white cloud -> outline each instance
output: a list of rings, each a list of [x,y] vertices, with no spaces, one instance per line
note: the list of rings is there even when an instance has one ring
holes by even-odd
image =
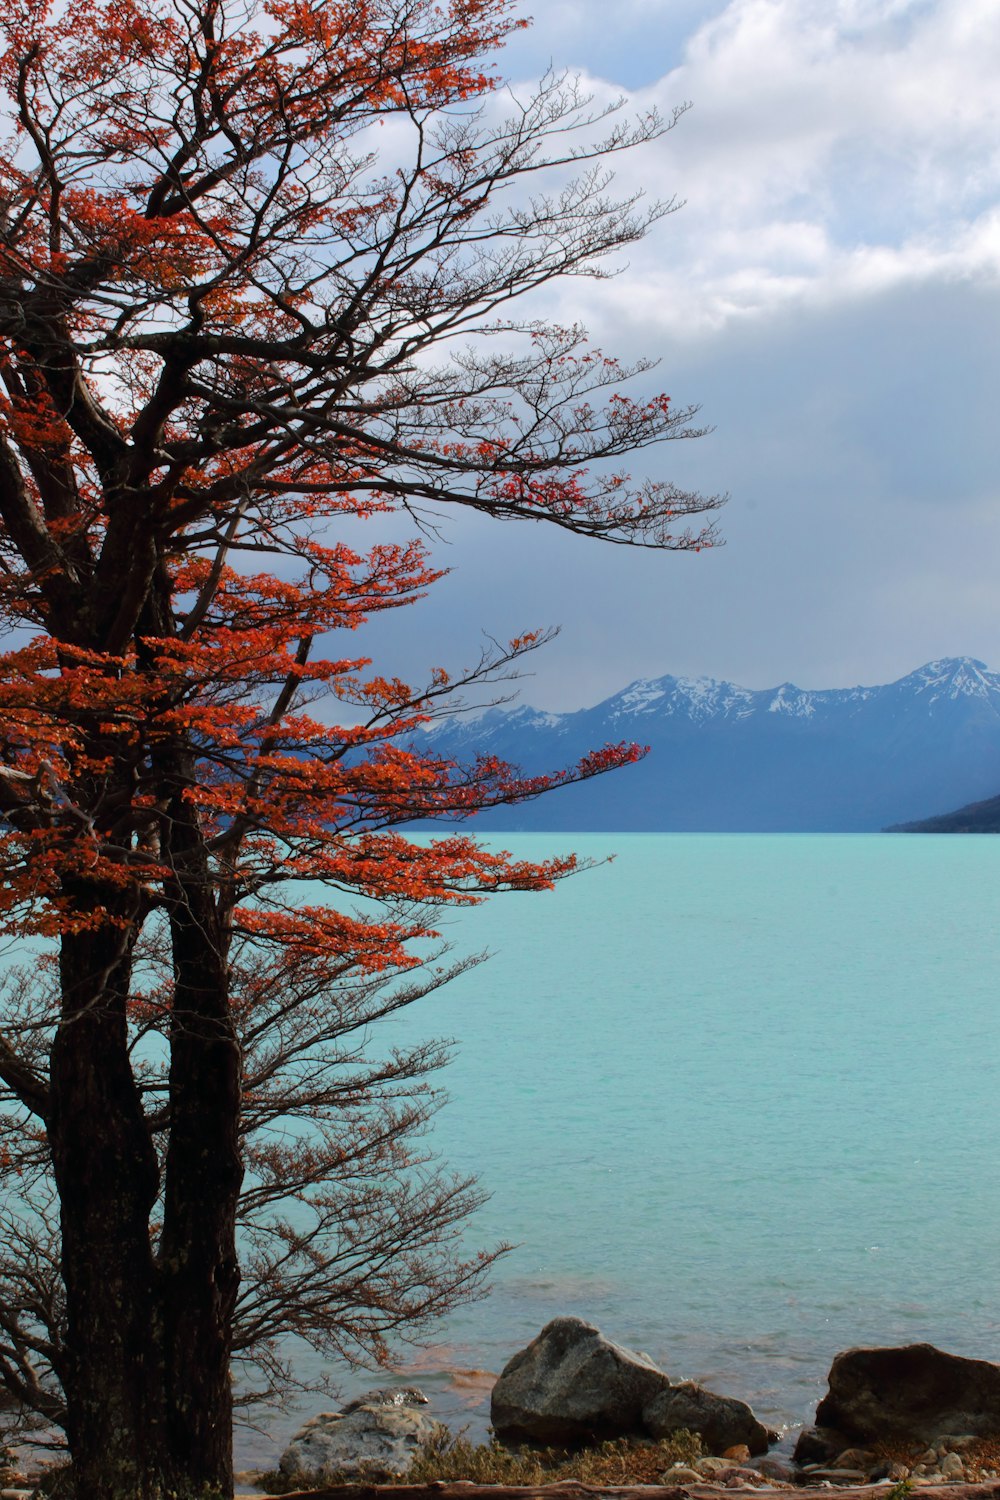
[[[614,283],[563,287],[559,316],[580,315],[598,331],[626,320],[674,334],[693,334],[793,304],[836,302],[923,280],[1000,280],[1000,89],[1000,36],[994,0],[734,0],[694,28],[681,46],[680,59],[654,83],[629,93],[633,108],[657,104],[665,111],[686,98],[696,106],[674,133],[620,164],[619,186],[685,198],[687,204],[631,253],[628,272]],[[607,8],[594,0],[559,6],[566,35],[599,101],[620,93],[613,62],[600,58],[591,25]],[[662,42],[656,5],[629,0],[619,16],[619,36],[633,28],[632,44],[654,58]]]
[[[373,622],[365,642],[405,678],[420,680],[428,663],[462,664],[482,625],[501,638],[540,624],[563,623],[560,640],[533,659],[527,700],[561,710],[592,703],[641,675],[708,673],[763,687],[791,678],[809,687],[887,681],[938,655],[971,654],[1000,667],[995,580],[1000,540],[994,397],[1000,375],[1000,343],[995,336],[1000,270],[1000,26],[991,0],[618,0],[611,25],[607,0],[556,0],[540,9],[540,28],[511,50],[512,76],[529,81],[551,59],[584,69],[600,101],[628,90],[632,108],[695,102],[675,133],[620,164],[619,187],[688,201],[630,253],[627,272],[608,283],[575,280],[543,289],[524,312],[587,324],[611,353],[663,355],[647,386],[702,405],[712,437],[639,454],[635,468],[707,492],[729,490],[734,500],[720,518],[727,546],[697,557],[662,557],[462,515],[447,530],[460,545],[438,557],[456,565],[423,609],[387,613]]]

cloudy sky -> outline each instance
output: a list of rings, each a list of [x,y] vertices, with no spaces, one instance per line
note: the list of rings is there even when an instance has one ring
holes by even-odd
[[[373,626],[367,647],[402,675],[469,659],[482,629],[502,638],[541,623],[562,626],[558,640],[534,660],[523,698],[554,710],[591,704],[641,675],[706,674],[761,688],[787,680],[814,687],[892,680],[934,656],[970,654],[1000,667],[1000,93],[1000,13],[994,0],[546,0],[538,0],[534,26],[506,51],[505,69],[520,88],[551,63],[579,72],[598,100],[624,93],[635,107],[693,104],[676,129],[619,168],[619,186],[685,200],[683,208],[660,222],[613,281],[572,283],[550,294],[550,312],[557,321],[582,321],[607,351],[660,359],[653,384],[682,403],[697,402],[713,432],[695,444],[666,445],[645,460],[649,472],[732,498],[720,517],[726,547],[696,556],[643,553],[546,533],[545,528],[462,519],[442,554],[453,570],[425,604]]]

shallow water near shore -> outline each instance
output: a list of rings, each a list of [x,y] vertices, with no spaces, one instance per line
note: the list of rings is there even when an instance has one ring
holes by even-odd
[[[574,1312],[655,1359],[674,1379],[693,1378],[750,1401],[760,1417],[781,1428],[809,1421],[834,1353],[852,1344],[929,1340],[957,1353],[1000,1359],[1000,838],[860,835],[581,835],[508,835],[502,845],[531,860],[565,849],[614,860],[536,896],[511,895],[449,920],[447,931],[460,953],[489,948],[496,955],[372,1037],[373,1050],[417,1036],[456,1038],[456,1058],[439,1079],[450,1095],[430,1143],[458,1172],[476,1171],[493,1196],[469,1228],[470,1248],[510,1239],[519,1247],[497,1267],[492,1296],[443,1320],[429,1349],[400,1351],[401,1377],[424,1388],[442,1420],[485,1438],[491,1375],[552,1316]],[[265,1433],[239,1434],[237,1466],[271,1465],[301,1418],[319,1408],[313,1398],[298,1412],[272,1413]],[[390,1375],[337,1372],[345,1397],[393,1380]]]

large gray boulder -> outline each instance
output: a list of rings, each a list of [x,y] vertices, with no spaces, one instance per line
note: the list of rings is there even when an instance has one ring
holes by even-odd
[[[927,1441],[948,1433],[971,1434],[982,1437],[1000,1436],[1000,1365],[949,1354],[927,1343],[897,1347],[855,1348],[836,1355],[829,1376],[829,1391],[816,1410],[817,1425],[836,1428],[859,1441],[895,1438],[908,1438]]]
[[[414,1388],[371,1391],[348,1404],[340,1413],[321,1413],[308,1420],[294,1437],[280,1460],[279,1469],[286,1474],[303,1473],[327,1483],[340,1476],[377,1480],[401,1475],[407,1470],[417,1449],[443,1429],[422,1410],[429,1398]]]
[[[491,1422],[499,1438],[555,1444],[572,1444],[643,1432],[642,1412],[659,1392],[669,1388],[669,1378],[648,1359],[605,1338],[596,1327],[576,1317],[561,1317],[549,1322],[527,1347],[515,1354],[501,1372],[491,1397]]]
[[[777,1436],[762,1425],[747,1404],[737,1399],[718,1395],[692,1382],[680,1382],[663,1389],[644,1407],[642,1415],[643,1425],[650,1436],[656,1439],[666,1438],[682,1427],[700,1435],[704,1447],[710,1454],[721,1454],[734,1445],[745,1444],[752,1455],[766,1453],[770,1444]]]

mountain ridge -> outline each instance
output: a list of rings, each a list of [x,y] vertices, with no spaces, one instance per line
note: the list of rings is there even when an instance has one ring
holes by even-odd
[[[942,806],[956,806],[993,796],[1000,781],[1000,676],[975,657],[942,657],[886,685],[806,690],[789,681],[768,689],[748,689],[730,681],[706,677],[639,678],[594,706],[559,715],[528,705],[490,707],[479,718],[445,722],[428,730],[422,743],[461,759],[479,751],[498,755],[533,772],[556,769],[606,742],[629,740],[650,745],[651,754],[637,766],[514,808],[494,810],[476,820],[481,828],[540,830],[703,831],[872,831],[934,815]]]

